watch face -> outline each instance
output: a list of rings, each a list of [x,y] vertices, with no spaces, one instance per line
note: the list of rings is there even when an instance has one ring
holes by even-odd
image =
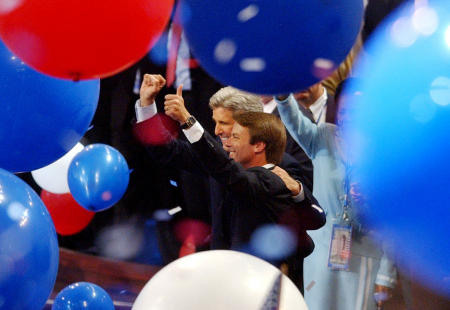
[[[187,121],[189,126],[192,126],[195,122],[196,121],[194,117],[192,116],[190,117],[189,117]]]
[[[190,128],[195,124],[196,120],[193,116],[191,116],[186,120],[185,124],[181,125],[182,129],[188,129]]]

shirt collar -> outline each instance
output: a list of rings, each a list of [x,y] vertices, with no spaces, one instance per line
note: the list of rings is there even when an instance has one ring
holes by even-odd
[[[327,99],[327,93],[324,87],[322,87],[323,91],[322,95],[309,107],[313,115],[315,121],[321,121],[317,119],[323,115],[320,114],[324,114],[322,112],[326,105]]]
[[[261,166],[265,168],[271,170],[275,167],[275,166],[276,165],[270,163],[268,164]]]
[[[271,100],[271,101],[264,105],[263,109],[265,113],[271,113],[275,110],[277,103],[275,100]]]

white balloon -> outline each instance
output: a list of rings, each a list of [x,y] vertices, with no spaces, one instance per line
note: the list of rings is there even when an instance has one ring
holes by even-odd
[[[139,294],[131,310],[177,310],[181,309],[188,310],[227,310],[231,309],[262,310],[264,305],[270,297],[274,284],[280,275],[280,270],[265,261],[253,256],[240,252],[224,250],[215,250],[211,251],[205,251],[183,257],[167,265],[151,278]],[[290,279],[283,275],[282,278],[279,310],[308,310],[302,295]]]
[[[57,160],[49,165],[39,169],[32,171],[31,173],[36,183],[42,188],[49,192],[57,194],[61,194],[70,192],[67,179],[69,166],[72,160],[84,147],[81,143],[77,143],[71,150],[62,157]]]

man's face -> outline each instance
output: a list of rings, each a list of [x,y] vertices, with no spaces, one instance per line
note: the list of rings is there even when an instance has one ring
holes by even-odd
[[[322,89],[320,83],[317,83],[307,89],[293,94],[297,102],[307,108],[309,108],[322,94]]]
[[[235,123],[232,129],[231,138],[227,140],[226,144],[229,150],[229,157],[240,163],[245,168],[249,168],[251,163],[254,158],[255,154],[255,146],[250,144],[250,136],[248,128],[244,127],[237,123]]]
[[[231,137],[231,133],[235,122],[233,118],[233,114],[231,110],[221,107],[213,109],[212,113],[214,113],[212,117],[215,123],[215,134],[220,137],[223,146],[226,151],[229,151],[226,145],[227,140]]]

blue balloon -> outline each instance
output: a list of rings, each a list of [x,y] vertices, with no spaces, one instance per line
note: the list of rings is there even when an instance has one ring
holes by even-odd
[[[50,164],[68,152],[81,138],[87,130],[96,110],[99,94],[100,80],[74,82],[50,77],[37,72],[26,65],[9,51],[0,40],[0,102],[1,106],[0,123],[0,167],[13,172],[31,171]]]
[[[99,310],[114,310],[114,305],[112,300],[108,293],[101,287],[95,284],[87,282],[78,282],[68,286],[58,293],[54,300],[52,310],[82,310],[86,309]]]
[[[366,63],[356,72],[363,79],[349,88],[351,92],[361,90],[362,96],[350,107],[351,115],[350,121],[346,122],[343,129],[345,140],[352,152],[356,182],[360,183],[362,193],[366,196],[368,208],[365,215],[381,233],[382,238],[393,243],[401,263],[413,266],[415,272],[428,285],[450,296],[450,286],[448,282],[450,275],[450,211],[449,207],[450,171],[450,151],[450,2],[446,0],[428,1],[428,6],[415,6],[411,2],[393,13],[380,27],[365,47],[369,56]]]
[[[184,0],[181,7],[181,18],[189,44],[195,56],[206,71],[222,83],[255,93],[264,94],[284,94],[305,89],[331,74],[344,59],[353,45],[359,31],[362,19],[363,5],[362,0],[323,1],[319,0],[297,1],[281,1],[265,0],[253,1],[231,0],[213,0],[206,3],[200,0]]]
[[[80,205],[89,210],[95,212],[104,210],[112,206],[121,199],[127,188],[129,181],[129,171],[127,163],[122,154],[112,147],[104,144],[93,144],[86,147],[74,157],[69,167],[68,174],[68,183],[70,191],[74,198]]]
[[[0,309],[19,309],[28,310],[41,309],[45,304],[53,288],[56,278],[59,261],[59,252],[56,232],[51,218],[44,204],[35,192],[24,182],[14,175],[0,168]]]

